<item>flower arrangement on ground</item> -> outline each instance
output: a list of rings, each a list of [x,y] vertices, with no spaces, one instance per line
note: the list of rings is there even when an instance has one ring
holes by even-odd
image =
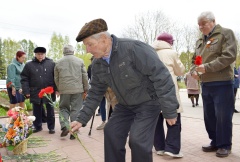
[[[6,133],[3,139],[3,141],[1,145],[7,147],[10,151],[12,150],[19,144],[28,138],[32,133],[32,126],[34,119],[35,121],[35,116],[28,116],[28,113],[24,108],[20,107],[16,107],[11,109],[7,112],[7,114],[9,117],[6,122],[7,123],[2,125],[2,130]]]

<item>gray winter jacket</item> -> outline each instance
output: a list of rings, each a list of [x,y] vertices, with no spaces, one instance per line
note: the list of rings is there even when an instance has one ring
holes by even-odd
[[[102,96],[105,94],[107,87],[110,87],[116,95],[119,104],[129,106],[137,105],[152,100],[158,100],[165,118],[174,118],[178,115],[176,110],[179,106],[177,99],[176,100],[175,87],[172,78],[168,70],[158,57],[154,49],[150,46],[139,41],[128,39],[118,38],[112,34],[113,42],[109,65],[104,59],[94,59],[92,63],[92,70],[91,87],[81,110],[76,121],[82,123],[84,127],[95,111],[102,99]]]
[[[54,77],[55,83],[57,87],[60,94],[73,94],[87,92],[88,90],[88,79],[86,69],[83,60],[73,55],[65,55],[64,57],[57,61],[54,70]]]

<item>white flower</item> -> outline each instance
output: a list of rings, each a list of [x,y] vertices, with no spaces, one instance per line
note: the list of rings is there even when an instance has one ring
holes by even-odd
[[[27,117],[29,121],[35,121],[36,117],[34,116],[29,116]]]

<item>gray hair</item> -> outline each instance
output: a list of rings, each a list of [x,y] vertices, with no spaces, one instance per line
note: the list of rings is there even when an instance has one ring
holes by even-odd
[[[206,12],[202,12],[198,18],[198,21],[204,18],[205,18],[211,21],[215,21],[215,17],[213,13],[210,11],[204,11]]]
[[[103,34],[110,38],[111,36],[111,34],[109,32],[105,31],[103,32],[102,32],[92,35],[91,38],[98,39],[99,39],[102,34]]]

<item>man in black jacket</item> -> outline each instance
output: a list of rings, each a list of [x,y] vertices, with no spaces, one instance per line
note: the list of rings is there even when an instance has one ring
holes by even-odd
[[[54,69],[55,63],[50,59],[46,57],[46,49],[43,47],[38,47],[34,49],[35,56],[32,61],[27,62],[21,74],[21,81],[23,92],[24,95],[28,98],[30,98],[30,102],[32,103],[33,107],[33,114],[36,118],[37,119],[33,122],[34,128],[33,132],[35,133],[41,131],[42,129],[42,118],[43,108],[44,110],[43,104],[47,105],[46,106],[47,112],[47,125],[49,130],[49,134],[54,134],[55,132],[54,127],[55,129],[55,124],[54,107],[49,103],[50,101],[46,98],[45,97],[41,98],[40,99],[38,95],[41,90],[42,89],[50,86],[54,88],[54,92],[51,96],[54,102],[56,98],[55,94],[56,86],[54,82]]]
[[[135,40],[119,38],[107,32],[107,23],[102,19],[96,19],[84,25],[76,39],[78,43],[82,40],[86,48],[89,53],[93,54],[94,58],[92,65],[92,71],[91,86],[86,99],[76,121],[71,123],[71,131],[73,132],[86,125],[95,111],[108,87],[112,89],[116,96],[119,103],[116,106],[109,120],[104,129],[104,138],[105,162],[125,162],[125,145],[129,133],[129,143],[131,150],[132,162],[152,162],[152,152],[154,133],[159,114],[161,110],[166,121],[171,125],[175,124],[177,115],[177,110],[179,104],[176,98],[175,87],[171,76],[168,70],[159,59],[154,49],[145,43]]]

